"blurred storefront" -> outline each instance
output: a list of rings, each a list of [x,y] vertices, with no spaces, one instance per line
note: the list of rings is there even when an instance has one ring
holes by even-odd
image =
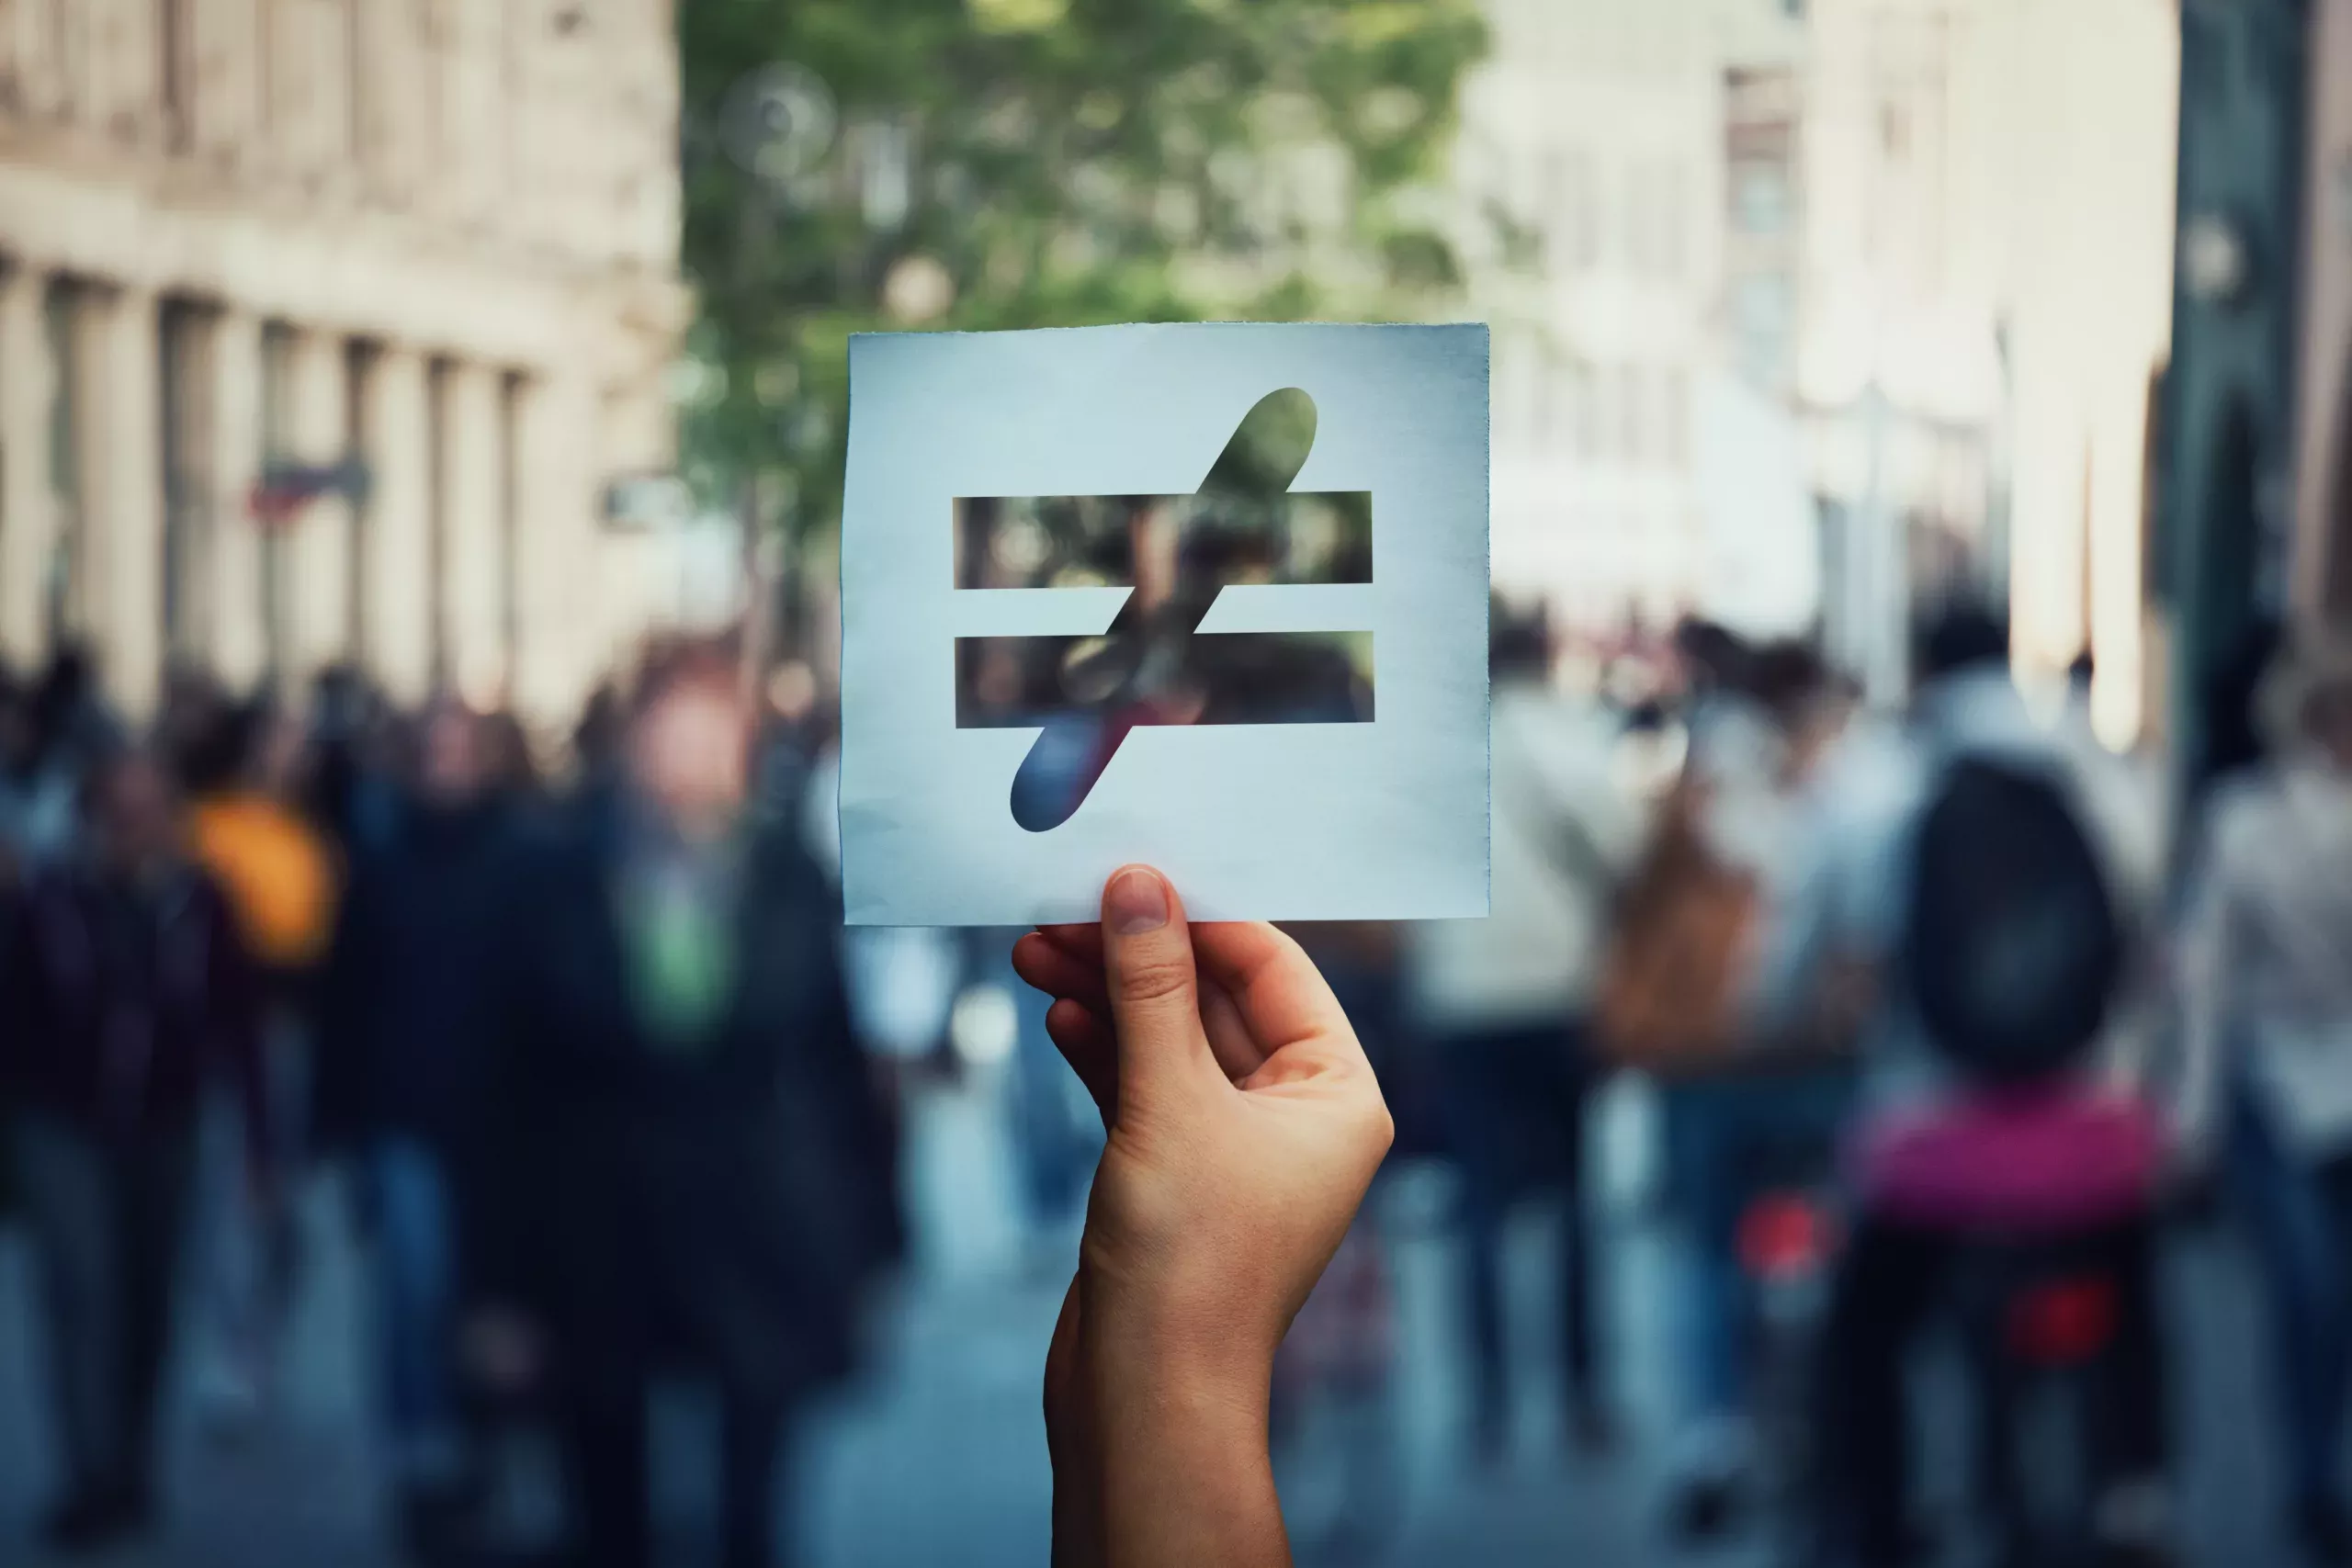
[[[356,659],[402,697],[444,679],[549,716],[566,707],[661,606],[640,589],[646,537],[605,525],[615,482],[670,468],[672,434],[663,380],[688,311],[678,276],[677,75],[671,8],[663,0],[585,5],[568,0],[76,0],[0,6],[0,652],[29,661],[59,633],[92,641],[119,698],[142,708],[172,658],[205,662],[237,681]]]

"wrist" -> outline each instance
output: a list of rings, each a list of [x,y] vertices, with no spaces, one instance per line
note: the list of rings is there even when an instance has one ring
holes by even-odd
[[[1212,1562],[1236,1568],[1271,1568],[1289,1563],[1269,1451],[1268,1408],[1270,1372],[1256,1372],[1230,1355],[1202,1360],[1171,1357],[1114,1371],[1114,1353],[1098,1360],[1091,1411],[1098,1435],[1096,1490],[1105,1562],[1139,1568],[1175,1568]]]
[[[1100,1290],[1088,1298],[1085,1380],[1099,1403],[1108,1398],[1160,1408],[1168,1416],[1211,1424],[1238,1420],[1264,1422],[1280,1333],[1260,1329],[1227,1302],[1223,1312],[1183,1309],[1161,1295],[1143,1302],[1125,1301],[1114,1291]]]

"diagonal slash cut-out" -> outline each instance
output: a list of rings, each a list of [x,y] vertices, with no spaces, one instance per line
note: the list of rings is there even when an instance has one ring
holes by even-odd
[[[1091,751],[1070,787],[1055,789],[1055,732],[1042,728],[1012,781],[1011,807],[1017,823],[1029,831],[1048,831],[1073,817],[1134,728],[1160,725],[1370,720],[1369,697],[1340,713],[1317,712],[1306,718],[1240,716],[1255,711],[1248,701],[1178,714],[1138,696],[1156,682],[1182,682],[1203,661],[1202,644],[1294,661],[1327,650],[1332,632],[1203,634],[1198,629],[1227,583],[1227,561],[1180,572],[1171,591],[1153,601],[1133,585],[1108,628],[1095,637],[960,638],[958,648],[1001,644],[1068,655],[1062,683],[1067,708],[1090,722]],[[1242,421],[1193,496],[1125,498],[1136,516],[1217,496],[1265,508],[1273,525],[1269,545],[1285,544],[1295,508],[1302,502],[1360,505],[1368,521],[1371,498],[1363,492],[1295,492],[1291,488],[1313,448],[1316,415],[1311,400],[1298,389],[1285,389],[1261,400]],[[970,712],[959,695],[958,728],[1035,727],[1035,713]],[[1369,581],[1368,555],[1360,578],[1320,576],[1318,581]],[[1036,504],[1075,502],[1080,498],[1037,498]],[[1288,416],[1294,427],[1268,440]]]

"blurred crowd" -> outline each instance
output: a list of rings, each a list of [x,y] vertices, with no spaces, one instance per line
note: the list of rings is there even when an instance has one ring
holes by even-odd
[[[1666,1535],[1706,1542],[1770,1515],[1822,1562],[1921,1562],[1938,1546],[1911,1492],[1909,1367],[1939,1325],[1957,1330],[1972,1389],[1979,1529],[2015,1561],[2171,1562],[2179,1550],[2170,1387],[2177,1346],[2155,1262],[2190,1198],[2226,1193],[2270,1301],[2283,1507],[2314,1562],[2352,1562],[2339,1445],[2352,1359],[2352,652],[2314,643],[2253,651],[2214,722],[2241,739],[2222,778],[2176,800],[2155,760],[2109,750],[2090,727],[2087,668],[2048,694],[2018,688],[1999,620],[1960,604],[1922,620],[1908,706],[1880,712],[1812,648],[1686,623],[1658,658],[1572,695],[1545,622],[1497,606],[1492,647],[1492,918],[1483,921],[1299,929],[1373,1052],[1400,1129],[1396,1161],[1451,1168],[1472,1451],[1498,1462],[1517,1439],[1502,1244],[1512,1210],[1539,1192],[1563,1200],[1555,1333],[1563,1428],[1590,1452],[1625,1440],[1585,1131],[1602,1084],[1632,1073],[1651,1088],[1674,1255]],[[0,688],[0,1080],[6,1100],[5,1197],[33,1247],[58,1495],[45,1532],[59,1551],[104,1547],[154,1528],[157,1399],[176,1339],[188,1339],[208,1419],[265,1420],[307,1253],[296,1197],[324,1169],[342,1179],[377,1302],[368,1318],[393,1525],[415,1562],[470,1561],[482,1545],[500,1430],[528,1423],[559,1443],[571,1535],[591,1564],[650,1562],[647,1389],[683,1375],[716,1392],[722,1558],[732,1568],[778,1562],[794,1415],[861,1366],[873,1294],[905,1251],[897,1130],[909,1087],[947,1063],[994,1065],[1040,1260],[1062,1259],[1102,1134],[1005,962],[1011,934],[841,930],[832,727],[807,679],[776,679],[747,704],[740,649],[679,642],[596,695],[563,747],[446,696],[404,713],[340,670],[295,701],[176,675],[150,725],[126,727],[73,651]],[[1321,1366],[1376,1384],[1381,1294],[1377,1240],[1343,1250],[1277,1384],[1277,1427]],[[2019,1481],[2018,1412],[2053,1397],[2075,1406],[2075,1496],[2056,1513]]]
[[[853,1035],[838,938],[838,895],[802,838],[797,806],[813,734],[747,717],[732,649],[684,643],[651,650],[628,684],[592,702],[560,775],[539,769],[521,725],[445,698],[398,713],[345,671],[322,675],[305,702],[233,694],[195,673],[175,677],[152,724],[133,731],[107,710],[87,661],[67,650],[29,682],[0,682],[0,1080],[6,1095],[7,1199],[33,1244],[59,1495],[42,1528],[58,1552],[105,1549],[154,1526],[158,1400],[175,1337],[196,1341],[207,1418],[230,1426],[267,1416],[288,1310],[305,1271],[299,1195],[322,1168],[341,1172],[369,1257],[385,1457],[401,1542],[421,1562],[472,1551],[500,1425],[530,1420],[559,1435],[575,1532],[589,1562],[650,1562],[645,1395],[656,1375],[703,1379],[718,1396],[725,1562],[775,1560],[779,1464],[794,1408],[854,1368],[861,1302],[900,1247],[889,1102]]]
[[[2352,1227],[2352,650],[2321,642],[2249,648],[2240,677],[2208,694],[2227,766],[2180,799],[2155,756],[2113,752],[2094,733],[2086,660],[2054,691],[2020,689],[2000,618],[1958,602],[1922,613],[1902,711],[1866,708],[1855,682],[1804,641],[1757,644],[1704,623],[1679,628],[1669,665],[1623,705],[1562,696],[1542,622],[1497,614],[1493,660],[1493,919],[1406,931],[1393,1097],[1406,1129],[1457,1166],[1476,1443],[1497,1453],[1511,1440],[1498,1244],[1510,1203],[1548,1177],[1567,1200],[1559,1253],[1561,1410],[1581,1443],[1606,1447],[1619,1429],[1597,1327],[1584,1127],[1595,1089],[1617,1072],[1639,1074],[1657,1106],[1663,1194],[1675,1235],[1666,1535],[1703,1544],[1764,1517],[1802,1562],[1926,1562],[1963,1543],[2007,1562],[2166,1563],[2181,1557],[2173,1392],[2180,1348],[2156,1267],[2168,1238],[2221,1194],[2248,1238],[2269,1303],[2281,1493],[2292,1540],[2315,1562],[2352,1562],[2342,1469]],[[1941,1539],[1915,1493],[1916,1363],[1953,1343],[1973,1398],[1966,1540]],[[2056,1461],[2032,1414],[2056,1402],[2072,1415]]]

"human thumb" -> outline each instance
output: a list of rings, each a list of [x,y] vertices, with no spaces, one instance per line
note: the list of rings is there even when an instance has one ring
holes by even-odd
[[[1173,889],[1157,871],[1144,866],[1128,866],[1112,875],[1102,899],[1102,931],[1106,979],[1116,1032],[1121,1095],[1149,1094],[1193,1065],[1193,1056],[1206,1056],[1209,1049],[1200,1019],[1195,966],[1187,921]]]

